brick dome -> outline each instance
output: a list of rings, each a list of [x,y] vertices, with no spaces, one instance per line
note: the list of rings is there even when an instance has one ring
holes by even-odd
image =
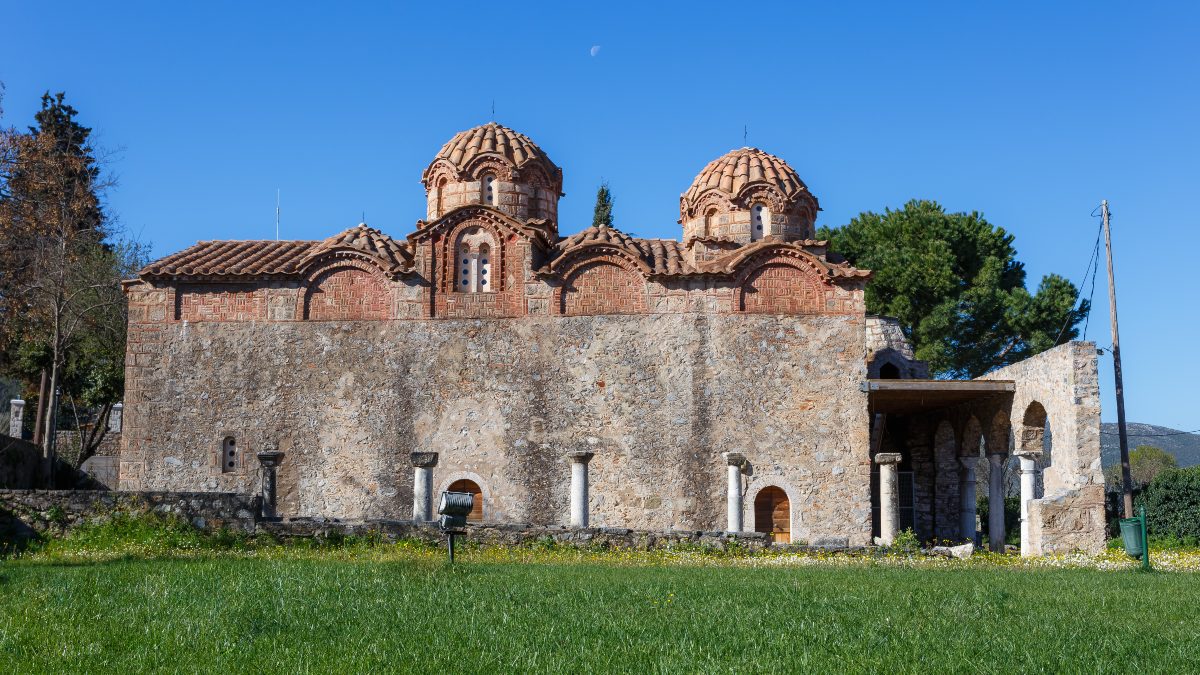
[[[432,222],[461,207],[478,204],[495,208],[523,221],[541,220],[557,227],[557,200],[562,194],[562,172],[530,138],[493,121],[457,134],[441,148],[422,175],[427,197],[427,220]]]
[[[495,122],[490,122],[458,133],[441,148],[422,177],[423,182],[427,182],[433,168],[444,163],[448,164],[464,174],[471,175],[479,163],[488,158],[498,160],[516,171],[531,165],[540,165],[550,179],[562,172],[529,137]]]
[[[811,237],[816,214],[819,209],[817,201],[793,168],[780,158],[756,148],[745,147],[731,151],[707,164],[680,198],[680,222],[684,227],[684,240],[722,238],[746,244],[765,236],[778,236],[790,241]]]
[[[780,158],[756,148],[745,147],[730,152],[711,162],[698,174],[684,196],[685,203],[696,204],[703,195],[711,190],[719,190],[731,198],[739,197],[747,186],[762,184],[773,186],[787,199],[802,191],[806,192],[807,188],[794,169]]]

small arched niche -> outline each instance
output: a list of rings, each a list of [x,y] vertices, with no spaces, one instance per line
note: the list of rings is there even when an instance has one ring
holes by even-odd
[[[773,543],[787,544],[791,542],[790,531],[791,514],[790,509],[790,502],[785,491],[777,486],[767,486],[758,492],[754,500],[755,518],[755,531],[765,533],[770,536]]]
[[[467,522],[480,523],[483,521],[484,506],[483,501],[483,494],[480,486],[473,481],[468,479],[459,479],[450,484],[447,491],[470,493],[473,497],[473,506],[471,511],[467,517]]]

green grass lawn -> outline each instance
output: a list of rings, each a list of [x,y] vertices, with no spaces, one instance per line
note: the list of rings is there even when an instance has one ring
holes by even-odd
[[[713,671],[1200,672],[1200,577],[1191,573],[1153,574],[1119,571],[980,568],[930,569],[878,566],[771,566],[612,564],[590,557],[577,562],[514,562],[469,552],[452,568],[431,552],[400,552],[386,556],[328,556],[316,551],[264,556],[205,556],[177,559],[76,562],[24,559],[0,562],[0,672],[103,671],[261,672],[408,671],[435,672]]]

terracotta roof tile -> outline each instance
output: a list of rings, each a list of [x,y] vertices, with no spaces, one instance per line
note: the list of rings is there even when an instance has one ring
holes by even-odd
[[[536,161],[544,163],[548,175],[552,177],[560,174],[560,170],[549,158],[529,137],[494,122],[489,123],[460,132],[444,145],[434,158],[433,163],[443,159],[460,170],[465,170],[476,158],[486,155],[495,155],[505,160],[518,169],[527,164]]]
[[[760,182],[769,184],[780,190],[786,198],[808,189],[797,174],[783,159],[755,148],[742,148],[730,152],[711,162],[698,174],[684,196],[685,201],[692,202],[710,189],[718,189],[734,197],[747,185]]]
[[[139,272],[139,276],[145,278],[161,277],[216,276],[243,277],[286,275],[296,273],[305,255],[319,242],[307,241],[236,241],[227,240],[223,241],[202,241],[188,248],[150,263]]]
[[[312,241],[228,240],[202,241],[184,250],[150,263],[139,272],[138,276],[144,278],[181,278],[192,277],[251,278],[269,276],[285,276],[301,274],[307,264],[322,256],[348,250],[359,252],[375,259],[388,274],[396,275],[411,269],[413,258],[411,251],[403,244],[366,225],[359,225],[320,242]]]

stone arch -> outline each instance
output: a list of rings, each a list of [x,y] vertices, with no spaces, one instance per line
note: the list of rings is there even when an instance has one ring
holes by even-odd
[[[745,494],[744,507],[744,522],[746,531],[760,531],[759,527],[768,527],[768,523],[759,523],[759,515],[756,505],[763,491],[772,488],[782,491],[787,500],[787,522],[789,539],[795,542],[801,521],[798,511],[798,506],[801,502],[797,490],[789,483],[777,475],[755,477],[748,486]]]
[[[749,271],[739,285],[737,311],[749,313],[790,314],[811,314],[824,312],[824,285],[812,272],[789,258],[775,257]]]
[[[961,516],[960,488],[962,483],[963,465],[960,461],[958,435],[949,420],[943,419],[935,427],[933,435],[933,452],[935,469],[934,508],[934,536],[940,539],[948,539],[959,535]]]
[[[453,248],[455,275],[454,288],[455,292],[494,292],[496,288],[495,277],[491,274],[495,267],[495,254],[498,249],[494,233],[480,225],[460,229]]]
[[[505,279],[508,269],[508,254],[518,232],[505,217],[487,208],[476,208],[469,210],[461,210],[448,219],[436,247],[441,259],[436,268],[438,279],[436,287],[443,292],[457,292],[461,283],[461,260],[458,249],[465,237],[474,237],[476,245],[490,238],[489,247],[488,292],[498,292],[508,290]]]
[[[608,255],[587,260],[564,275],[563,283],[558,292],[559,300],[558,305],[559,313],[563,315],[628,314],[641,314],[646,312],[646,286],[644,276],[615,256]]]
[[[1039,401],[1033,400],[1027,406],[1022,416],[1019,438],[1017,440],[1022,451],[1040,453],[1035,462],[1038,470],[1035,481],[1034,498],[1043,498],[1045,491],[1045,472],[1053,466],[1052,440],[1053,436],[1049,417],[1045,408]]]
[[[468,522],[489,522],[493,508],[492,495],[485,481],[477,473],[466,471],[448,473],[439,483],[441,487],[433,496],[435,508],[442,492],[449,491],[453,486],[465,483],[472,485],[478,490],[475,507],[472,511],[472,515],[468,517]],[[475,521],[470,519],[476,517]]]
[[[351,260],[339,260],[335,265],[319,272],[308,283],[303,296],[302,318],[306,320],[385,320],[391,318],[390,294],[385,279],[367,264]]]

